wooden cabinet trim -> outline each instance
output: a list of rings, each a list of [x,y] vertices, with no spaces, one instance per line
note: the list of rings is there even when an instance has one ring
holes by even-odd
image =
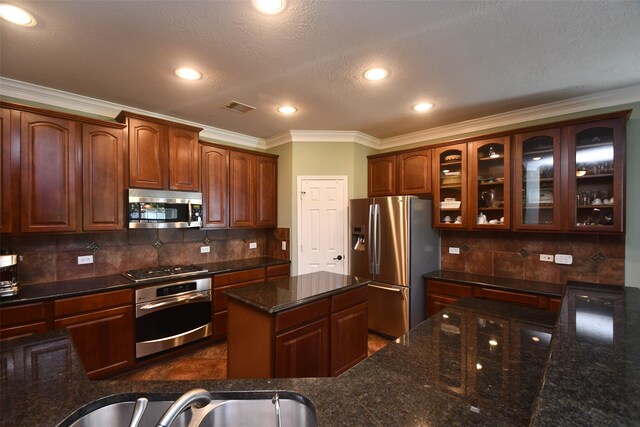
[[[501,290],[479,286],[474,289],[474,296],[487,299],[510,302],[538,307],[540,306],[539,297],[536,295],[524,293]]]
[[[93,311],[126,305],[133,305],[133,295],[131,289],[126,289],[83,296],[54,300],[54,318],[57,319],[66,316],[71,316]]]
[[[329,298],[324,299],[309,303],[297,308],[290,309],[276,314],[275,321],[275,331],[280,332],[292,327],[300,325],[304,323],[329,314],[330,305]]]

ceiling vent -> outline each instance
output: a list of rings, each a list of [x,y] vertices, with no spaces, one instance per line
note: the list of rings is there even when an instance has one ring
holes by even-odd
[[[244,104],[233,100],[224,105],[225,109],[239,113],[243,114],[256,109],[257,108],[246,104]]]

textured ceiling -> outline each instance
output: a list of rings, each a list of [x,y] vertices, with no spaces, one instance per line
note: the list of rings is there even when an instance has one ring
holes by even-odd
[[[380,139],[489,115],[640,83],[640,1],[362,1],[290,0],[287,9],[279,16],[262,15],[252,8],[250,0],[150,1],[51,0],[10,2],[31,11],[39,23],[33,29],[0,22],[0,76],[155,112],[264,139],[288,130],[357,130]],[[196,82],[181,81],[172,74],[174,69],[185,64],[203,71],[205,78]],[[361,73],[369,66],[384,66],[392,72],[387,80],[372,83],[362,80]],[[232,98],[258,108],[243,115],[220,108]],[[425,114],[412,113],[410,106],[423,99],[435,103],[437,108]],[[300,112],[292,116],[281,116],[275,107],[287,103],[297,106]]]

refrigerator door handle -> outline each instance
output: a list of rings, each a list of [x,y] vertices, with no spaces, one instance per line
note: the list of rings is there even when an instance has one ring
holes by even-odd
[[[372,227],[373,213],[374,205],[369,205],[369,213],[367,233],[367,245],[368,249],[367,253],[368,257],[368,265],[369,273],[372,274],[374,273],[374,256],[372,251],[375,247],[375,243],[372,247]]]
[[[406,299],[405,294],[402,288],[393,288],[382,286],[372,284],[368,284],[369,287],[380,289],[385,291],[396,292],[401,294],[402,295],[402,299]]]
[[[374,213],[375,211],[375,246],[376,250],[375,265],[375,274],[380,274],[380,260],[381,252],[380,248],[381,242],[380,234],[381,230],[380,217],[380,206],[376,203]]]

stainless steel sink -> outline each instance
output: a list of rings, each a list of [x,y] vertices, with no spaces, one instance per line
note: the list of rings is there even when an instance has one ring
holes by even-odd
[[[274,404],[272,400],[275,393],[269,392],[229,392],[227,393],[211,393],[214,398],[212,404],[226,402],[207,414],[198,425],[203,427],[214,426],[277,426]],[[142,396],[120,395],[102,399],[80,409],[60,424],[61,426],[78,427],[111,426],[116,427],[121,426],[128,427],[131,420],[137,397]],[[315,410],[311,402],[305,397],[296,393],[279,391],[281,427],[298,426],[317,426]],[[146,395],[149,401],[139,425],[141,427],[155,427],[165,412],[172,404],[174,400],[153,400],[159,396]],[[194,414],[191,410],[187,410],[176,419],[172,426],[177,427],[188,427]]]

